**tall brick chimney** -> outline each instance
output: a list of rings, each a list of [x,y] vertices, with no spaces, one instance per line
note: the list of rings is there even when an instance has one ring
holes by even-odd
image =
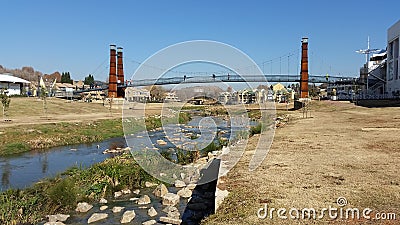
[[[114,44],[110,45],[110,63],[109,80],[108,98],[113,98],[117,97],[117,87],[116,62],[116,45],[112,45]]]
[[[302,40],[302,48],[301,65],[301,69],[300,88],[300,98],[308,98],[308,76],[309,78],[308,69],[308,39],[307,37],[303,37]]]
[[[122,47],[118,47],[117,50],[117,85],[124,85],[124,78],[123,61],[123,49]],[[124,97],[124,88],[117,88],[117,97]]]

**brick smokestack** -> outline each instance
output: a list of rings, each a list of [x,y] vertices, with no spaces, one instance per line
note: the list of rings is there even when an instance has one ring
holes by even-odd
[[[108,98],[113,98],[117,97],[117,84],[116,65],[116,45],[110,45],[110,63],[109,80]]]
[[[118,47],[117,50],[117,83],[119,84],[123,84],[124,82],[124,78],[123,61],[123,49],[122,47]]]
[[[302,39],[302,47],[301,66],[301,70],[300,89],[300,98],[308,98],[308,76],[309,78],[308,69],[308,39],[309,38],[305,37],[303,38]]]
[[[118,47],[117,50],[117,85],[124,85],[124,78],[123,61],[123,49],[122,47]],[[118,88],[117,93],[117,97],[124,97],[124,88]]]

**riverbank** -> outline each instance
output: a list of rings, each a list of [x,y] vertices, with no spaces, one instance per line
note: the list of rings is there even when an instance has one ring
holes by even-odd
[[[68,123],[64,122],[47,124],[27,125],[22,125],[11,127],[6,127],[1,129],[0,150],[0,156],[5,156],[34,150],[38,150],[57,146],[61,146],[81,143],[98,142],[110,138],[123,136],[123,129],[121,119],[108,119],[104,120],[90,121],[84,122]]]
[[[12,122],[0,122],[0,157],[35,150],[40,150],[52,147],[83,143],[99,142],[114,137],[120,137],[124,135],[122,121],[121,109],[114,109],[110,110],[100,104],[94,103],[70,102],[59,99],[54,99],[48,100],[47,116],[45,117],[32,113],[36,110],[41,111],[42,103],[40,100],[31,98],[12,98],[14,106],[10,108],[9,117]],[[161,118],[155,116],[161,109],[160,104],[149,104],[146,114],[147,116],[145,122],[147,131],[155,128],[162,127]],[[131,128],[130,132],[136,132],[143,131],[145,128],[143,124],[133,124]],[[190,116],[186,113],[179,113],[179,122],[184,123],[190,120]],[[168,118],[164,121],[166,124],[174,121],[173,118]],[[26,108],[29,104],[29,110]]]
[[[310,224],[397,224],[399,220],[391,220],[341,219],[330,219],[326,213],[323,219],[279,219],[276,209],[283,208],[288,210],[292,208],[301,209],[313,207],[319,214],[321,209],[331,206],[338,208],[336,201],[340,196],[346,198],[347,204],[344,208],[359,208],[361,216],[363,208],[371,208],[371,219],[378,213],[396,213],[398,218],[400,214],[400,175],[397,168],[400,163],[400,147],[399,143],[400,129],[400,108],[367,108],[356,106],[348,102],[320,101],[313,101],[311,107],[311,117],[302,119],[302,111],[287,111],[292,119],[282,128],[276,130],[274,141],[266,158],[260,166],[254,171],[248,171],[248,164],[253,155],[256,144],[255,139],[250,138],[244,155],[238,163],[219,184],[219,188],[231,192],[215,214],[206,219],[203,224]],[[268,207],[267,217],[263,219],[258,218],[257,213],[260,208],[264,208],[266,203]],[[270,220],[270,210],[275,209]]]
[[[46,179],[33,185],[34,186],[21,190],[11,189],[0,193],[0,224],[36,224],[41,221],[45,220],[46,215],[57,213],[68,213],[76,207],[77,202],[84,201],[91,202],[98,201],[100,198],[112,196],[114,192],[126,189],[142,188],[146,182],[157,182],[154,178],[145,172],[134,160],[130,153],[112,158],[107,159],[103,162],[94,165],[88,168],[82,168],[74,167],[59,175],[53,178]]]

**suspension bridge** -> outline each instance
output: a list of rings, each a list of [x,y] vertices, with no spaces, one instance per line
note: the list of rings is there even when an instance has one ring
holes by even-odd
[[[271,83],[272,82],[300,82],[300,75],[287,75],[283,74],[271,75],[235,75],[225,74],[227,75],[205,76],[181,77],[176,77],[153,79],[133,80],[124,85],[120,85],[117,87],[134,87],[156,85],[164,85],[192,83],[215,83],[222,82],[226,83],[233,82],[239,82],[243,83],[250,82],[263,82],[267,81]],[[313,75],[309,75],[308,83],[343,83],[352,84],[355,82],[355,78],[339,76],[329,76]]]
[[[108,87],[97,88],[81,90],[75,90],[74,94],[93,91],[108,90],[108,98],[123,97],[125,88],[130,87],[139,87],[155,85],[168,85],[185,84],[208,83],[228,83],[232,82],[241,83],[247,83],[256,82],[265,83],[265,81],[272,83],[278,82],[295,83],[300,83],[300,95],[303,97],[308,97],[308,83],[347,84],[358,84],[359,80],[356,78],[348,76],[317,75],[308,73],[308,38],[303,38],[302,41],[301,64],[301,70],[300,74],[281,74],[259,74],[261,75],[243,74],[238,75],[236,74],[220,73],[209,75],[192,75],[194,72],[184,73],[190,75],[154,78],[153,79],[124,80],[122,48],[120,47],[116,48],[116,45],[110,45],[110,49],[109,80]],[[289,63],[289,57],[295,55],[291,53],[288,56],[288,65]],[[153,77],[150,73],[147,77]],[[282,57],[279,57],[279,61],[281,62]],[[282,70],[280,67],[280,73]]]

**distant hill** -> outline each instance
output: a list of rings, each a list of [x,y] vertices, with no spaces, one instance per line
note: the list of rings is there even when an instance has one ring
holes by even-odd
[[[29,66],[25,66],[20,69],[12,69],[6,68],[1,65],[0,66],[0,73],[9,73],[17,77],[33,82],[37,82],[38,80],[38,76],[43,76],[44,81],[51,82],[55,80],[53,79],[57,79],[57,83],[61,81],[61,74],[57,71],[51,74],[43,74],[43,73],[39,71],[35,71],[33,67]]]

